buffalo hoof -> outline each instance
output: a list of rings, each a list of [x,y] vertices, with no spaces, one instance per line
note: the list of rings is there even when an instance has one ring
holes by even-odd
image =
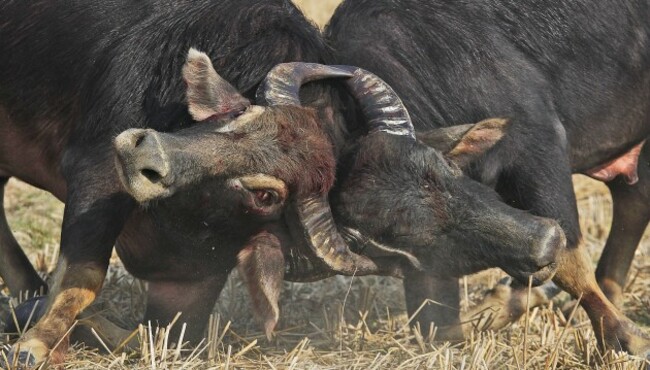
[[[9,313],[4,320],[4,333],[13,333],[17,334],[24,331],[35,324],[42,316],[45,312],[46,302],[46,297],[44,296],[31,298],[23,302],[13,309],[13,314]]]
[[[0,358],[0,368],[8,370],[29,369],[35,367],[37,363],[36,358],[31,352],[25,351],[21,351],[16,355],[13,351],[9,351],[6,355],[4,353]]]
[[[64,355],[68,348],[68,344],[67,340],[62,340],[55,351],[50,351],[50,349],[42,340],[35,338],[28,338],[31,332],[29,332],[12,346],[6,357],[6,361],[7,369],[30,369],[36,366],[40,366],[43,362],[48,361],[48,364],[53,364],[57,365],[63,362]]]

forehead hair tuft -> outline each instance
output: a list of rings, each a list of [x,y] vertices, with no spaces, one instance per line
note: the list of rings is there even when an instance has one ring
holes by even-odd
[[[277,176],[288,181],[289,187],[299,195],[314,194],[325,194],[332,188],[335,179],[336,163],[332,145],[328,136],[320,127],[317,116],[316,111],[310,108],[294,106],[269,107],[259,118],[261,124],[274,124],[278,128],[276,140],[282,152],[289,157],[289,165],[279,169],[280,173]]]

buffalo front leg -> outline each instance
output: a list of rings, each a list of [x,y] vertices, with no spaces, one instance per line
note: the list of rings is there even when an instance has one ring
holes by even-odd
[[[14,353],[18,351],[19,361],[31,366],[40,363],[50,355],[53,363],[58,363],[62,362],[64,354],[67,349],[68,340],[66,336],[77,315],[94,300],[97,293],[101,287],[105,274],[106,267],[102,268],[99,264],[80,264],[68,262],[63,256],[56,268],[54,285],[51,292],[46,313],[37,324],[24,335],[13,347]]]
[[[623,350],[636,355],[647,356],[650,351],[650,340],[610,302],[597,284],[592,262],[589,257],[580,232],[575,194],[572,186],[571,169],[565,147],[565,142],[559,125],[555,125],[555,129],[539,127],[527,136],[539,138],[536,142],[516,143],[505,142],[501,149],[506,151],[493,153],[505,159],[509,148],[516,148],[518,144],[527,144],[519,147],[526,148],[516,155],[510,154],[514,161],[506,166],[498,181],[497,189],[507,202],[536,215],[557,220],[564,230],[567,241],[567,248],[560,252],[557,261],[558,269],[553,281],[560,287],[578,299],[590,318],[596,335],[602,347]],[[525,125],[516,126],[512,128],[525,129]],[[527,137],[525,133],[511,137]]]
[[[69,339],[74,343],[82,343],[86,346],[103,350],[115,351],[121,349],[137,349],[139,343],[136,334],[136,329],[127,330],[117,325],[103,316],[103,312],[95,309],[91,306],[78,315],[77,320],[77,324],[71,334]]]
[[[182,327],[186,323],[185,335],[183,341],[187,340],[195,344],[204,338],[204,333],[208,320],[216,301],[228,278],[228,271],[221,274],[196,281],[160,281],[150,282],[148,288],[148,301],[143,323],[161,326],[167,326],[173,321],[177,314],[181,313],[180,317],[172,328],[170,338],[177,340]]]
[[[645,334],[630,320],[626,317],[610,302],[597,284],[592,264],[585,247],[582,241],[579,245],[562,252],[558,260],[559,269],[554,279],[555,283],[574,297],[580,300],[580,304],[586,312],[589,317],[595,332],[596,337],[601,348],[609,348],[617,350],[623,350],[636,355],[650,358],[650,338]]]
[[[610,302],[600,288],[596,281],[593,266],[585,247],[581,240],[577,246],[572,246],[561,252],[557,261],[558,270],[553,280],[556,284],[577,299],[588,314],[601,348],[612,348],[618,350],[624,350],[636,355],[645,356],[650,355],[650,339],[643,333]],[[480,304],[461,316],[465,333],[473,329],[483,330],[488,329],[494,330],[499,329],[520,318],[525,312],[527,308],[532,308],[545,303],[558,293],[557,287],[551,282],[529,290],[520,284],[505,284],[501,282],[494,288]]]
[[[22,292],[28,292],[32,293],[41,291],[45,293],[47,287],[44,281],[40,278],[20,246],[15,239],[7,221],[3,205],[5,188],[8,178],[0,178],[0,276],[6,284],[13,296],[17,296]]]
[[[46,312],[39,322],[31,329],[26,332],[12,348],[10,355],[12,361],[16,358],[23,365],[29,366],[43,362],[49,357],[51,363],[62,362],[67,347],[69,330],[79,313],[92,303],[103,283],[113,246],[133,206],[131,198],[112,189],[118,182],[111,159],[103,163],[84,163],[87,173],[66,169],[76,174],[73,179],[67,179],[68,191],[62,230],[60,256],[54,273],[53,282],[48,296]]]
[[[464,333],[466,337],[471,331],[498,330],[517,320],[526,313],[526,310],[546,304],[556,295],[560,292],[559,288],[553,283],[549,282],[541,286],[526,288],[514,281],[510,277],[506,277],[499,282],[487,295],[484,300],[477,305],[462,313],[461,318]]]
[[[596,277],[599,284],[608,298],[616,307],[621,308],[623,303],[623,293],[629,269],[633,260],[635,252],[650,219],[650,145],[645,145],[638,163],[638,182],[630,185],[620,177],[607,184],[611,192],[613,203],[613,219],[610,233],[596,269]]]
[[[403,282],[404,286],[407,309],[412,326],[419,327],[422,335],[426,336],[432,332],[433,327],[437,328],[435,339],[444,340],[463,340],[463,333],[459,317],[459,292],[458,279],[453,277],[449,278],[439,278],[423,271],[413,271],[405,274]]]

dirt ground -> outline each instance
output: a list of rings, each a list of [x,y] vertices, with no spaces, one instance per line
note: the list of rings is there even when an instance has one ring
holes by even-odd
[[[592,368],[639,369],[643,361],[621,354],[600,354],[585,312],[579,309],[570,325],[557,308],[569,299],[564,293],[551,306],[532,310],[529,316],[501,331],[477,334],[462,344],[421,341],[408,327],[401,282],[397,279],[373,277],[355,278],[335,277],[316,283],[285,283],[281,301],[281,319],[276,337],[269,343],[252,316],[246,291],[239,277],[234,272],[215,308],[207,342],[197,348],[172,346],[173,338],[166,338],[163,331],[152,332],[145,327],[138,328],[142,343],[140,350],[107,354],[74,346],[69,351],[64,369],[389,369],[524,369],[587,369]],[[54,265],[58,248],[63,205],[50,195],[12,179],[7,188],[5,207],[14,234],[36,265],[45,273]],[[122,269],[118,259],[114,258],[99,304],[110,319],[125,327],[136,328],[143,311],[145,284],[133,279]],[[583,232],[594,261],[598,259],[609,230],[611,219],[611,200],[604,185],[577,175],[574,182],[578,199]],[[650,236],[647,232],[636,255],[625,297],[625,313],[650,333]],[[504,274],[498,270],[489,270],[461,280],[463,310],[475,304]],[[325,24],[340,0],[294,0],[319,26]],[[9,300],[5,291],[0,296],[0,314],[7,313]],[[6,336],[0,336],[0,343],[7,340]]]

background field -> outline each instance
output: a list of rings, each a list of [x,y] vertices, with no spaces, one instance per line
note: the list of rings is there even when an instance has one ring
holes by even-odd
[[[282,317],[276,338],[268,343],[252,316],[244,287],[235,272],[229,281],[217,305],[209,341],[194,352],[184,348],[185,356],[178,357],[176,350],[164,344],[164,334],[141,331],[145,340],[141,351],[100,355],[95,351],[71,348],[65,369],[145,369],[156,368],[179,369],[233,368],[322,369],[402,369],[429,368],[452,369],[559,368],[568,369],[597,367],[621,369],[638,368],[642,362],[623,355],[610,355],[603,359],[596,349],[594,337],[585,314],[579,309],[571,326],[561,325],[566,321],[556,308],[568,299],[564,294],[550,307],[532,310],[527,328],[523,320],[497,333],[478,334],[466,342],[456,344],[435,342],[413,342],[414,334],[404,327],[407,321],[400,280],[388,278],[349,278],[337,277],[310,284],[285,283],[281,304]],[[13,179],[8,185],[5,208],[16,237],[44,273],[53,266],[58,246],[63,206],[51,196]],[[611,200],[604,185],[577,175],[574,180],[579,202],[582,228],[594,261],[598,258],[608,232],[611,218]],[[142,313],[144,284],[127,275],[115,257],[99,304],[113,321],[125,326],[135,327]],[[637,253],[626,292],[625,313],[650,330],[650,240],[647,234]],[[460,283],[464,293],[462,308],[474,305],[504,274],[498,270],[491,270],[470,277]],[[324,25],[340,0],[294,0],[319,25]],[[7,311],[9,299],[0,293],[0,314]]]

